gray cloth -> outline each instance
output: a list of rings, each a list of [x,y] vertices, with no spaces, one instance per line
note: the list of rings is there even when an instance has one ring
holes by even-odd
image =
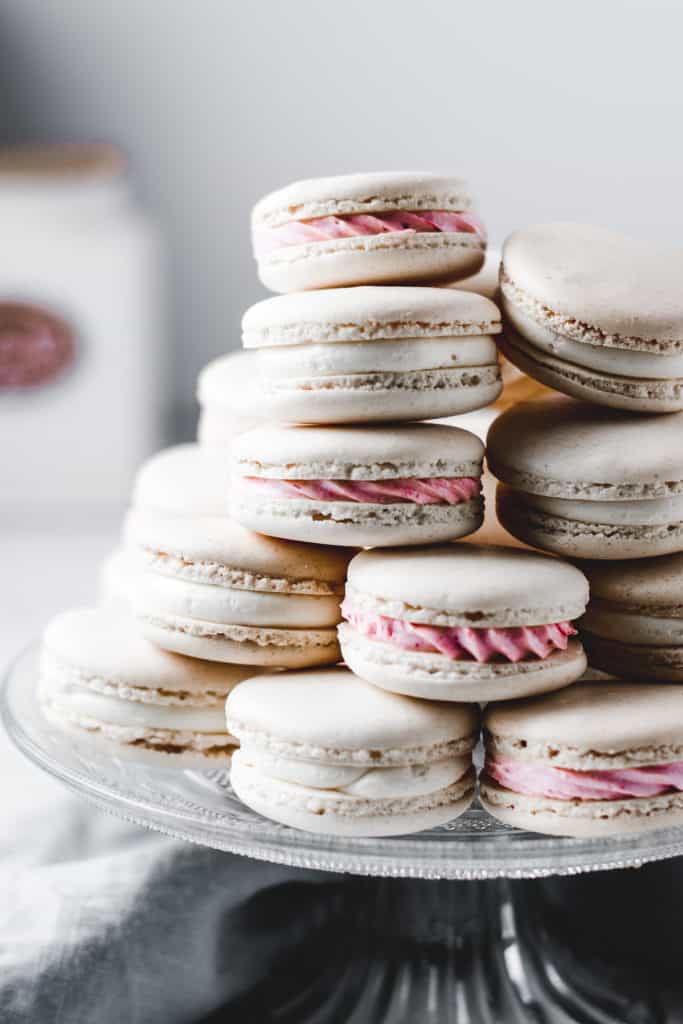
[[[21,835],[5,836],[0,851],[12,849],[12,864],[0,869],[0,1020],[5,1024],[169,1024],[199,1021],[248,994],[276,968],[284,953],[309,940],[324,917],[330,876],[265,864],[174,841],[111,819],[76,798],[61,793],[55,797],[55,807]],[[284,886],[288,895],[284,901],[277,894]],[[299,898],[290,891],[302,887]]]

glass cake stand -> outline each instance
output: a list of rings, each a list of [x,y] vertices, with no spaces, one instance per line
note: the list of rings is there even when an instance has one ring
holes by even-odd
[[[226,770],[192,771],[137,762],[134,753],[118,758],[56,729],[44,719],[35,697],[38,651],[33,647],[20,657],[7,674],[0,697],[0,711],[9,736],[27,757],[99,808],[144,827],[211,848],[294,867],[339,873],[333,884],[343,886],[344,898],[336,901],[323,972],[317,971],[303,992],[270,991],[272,1020],[287,1022],[456,1022],[460,1024],[568,1024],[575,1021],[609,1024],[652,1024],[667,1019],[652,1007],[651,979],[643,978],[642,991],[631,967],[617,985],[612,964],[595,978],[567,938],[568,934],[588,926],[563,916],[553,932],[557,888],[549,894],[542,884],[516,881],[637,867],[683,854],[683,827],[605,839],[558,839],[515,830],[498,823],[478,805],[448,825],[405,837],[358,839],[314,835],[270,822],[242,805],[231,791]],[[575,878],[568,882],[569,911],[600,913],[592,888],[589,908]]]

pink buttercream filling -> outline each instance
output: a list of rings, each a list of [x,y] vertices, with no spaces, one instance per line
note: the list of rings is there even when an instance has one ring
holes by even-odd
[[[683,760],[663,765],[623,769],[611,769],[588,771],[578,771],[530,762],[522,762],[490,759],[486,761],[485,772],[505,788],[525,795],[540,796],[561,800],[608,800],[629,797],[653,797],[670,790],[683,790]]]
[[[379,504],[412,503],[422,505],[445,504],[452,505],[469,501],[481,493],[480,479],[467,477],[457,478],[407,478],[372,481],[342,480],[290,480],[248,477],[243,477],[245,484],[250,488],[257,488],[279,497],[331,501],[341,501]]]
[[[364,612],[354,607],[347,597],[341,607],[342,615],[354,629],[371,639],[407,650],[441,654],[453,660],[475,660],[482,663],[497,660],[517,662],[526,658],[544,659],[557,650],[566,650],[570,636],[577,634],[570,622],[526,627],[483,628],[461,627],[435,627]]]
[[[282,247],[330,240],[331,239],[401,232],[410,234],[440,232],[476,234],[486,242],[486,232],[482,221],[474,214],[467,212],[437,211],[422,211],[418,213],[399,211],[379,214],[359,214],[321,217],[308,220],[292,221],[273,228],[258,227],[254,231],[254,250],[257,258]]]

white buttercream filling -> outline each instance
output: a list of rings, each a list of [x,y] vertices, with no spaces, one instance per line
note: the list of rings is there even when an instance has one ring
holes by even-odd
[[[656,379],[669,379],[683,377],[683,354],[653,354],[645,352],[598,346],[571,340],[545,326],[539,325],[506,300],[504,307],[509,319],[523,337],[531,343],[549,354],[577,365],[609,374],[633,378]]]
[[[451,758],[425,764],[391,767],[374,767],[319,763],[288,758],[274,754],[252,744],[243,742],[241,747],[244,760],[253,765],[265,776],[314,789],[330,790],[361,798],[407,797],[432,793],[459,780],[471,766],[471,757]]]
[[[579,625],[597,636],[625,643],[659,646],[672,646],[683,645],[683,619],[658,617],[616,608],[606,602],[595,602],[590,605],[580,620]]]
[[[183,707],[175,705],[157,705],[126,700],[104,695],[74,684],[62,683],[56,685],[51,678],[42,678],[40,685],[41,699],[48,703],[56,710],[61,710],[71,719],[82,718],[113,725],[130,726],[177,731],[192,731],[223,734],[227,733],[223,706]]]
[[[221,624],[311,629],[334,626],[339,620],[339,598],[333,595],[316,596],[293,594],[280,594],[218,586],[177,579],[147,571],[138,576],[131,600],[136,612],[160,615],[169,615]]]
[[[406,339],[383,341],[368,341],[296,345],[257,350],[254,354],[256,374],[270,378],[387,372],[396,373],[435,369],[460,368],[496,364],[498,348],[490,335],[470,337],[449,337],[429,339]]]
[[[666,525],[670,523],[683,521],[683,495],[674,495],[670,497],[619,501],[579,500],[533,495],[524,492],[524,501],[526,505],[547,514],[585,523],[616,525]]]

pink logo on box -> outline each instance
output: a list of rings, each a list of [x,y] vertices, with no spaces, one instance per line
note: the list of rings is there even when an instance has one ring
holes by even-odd
[[[13,302],[0,302],[0,386],[1,390],[36,388],[53,382],[74,363],[75,345],[72,331],[63,320],[33,305]]]

